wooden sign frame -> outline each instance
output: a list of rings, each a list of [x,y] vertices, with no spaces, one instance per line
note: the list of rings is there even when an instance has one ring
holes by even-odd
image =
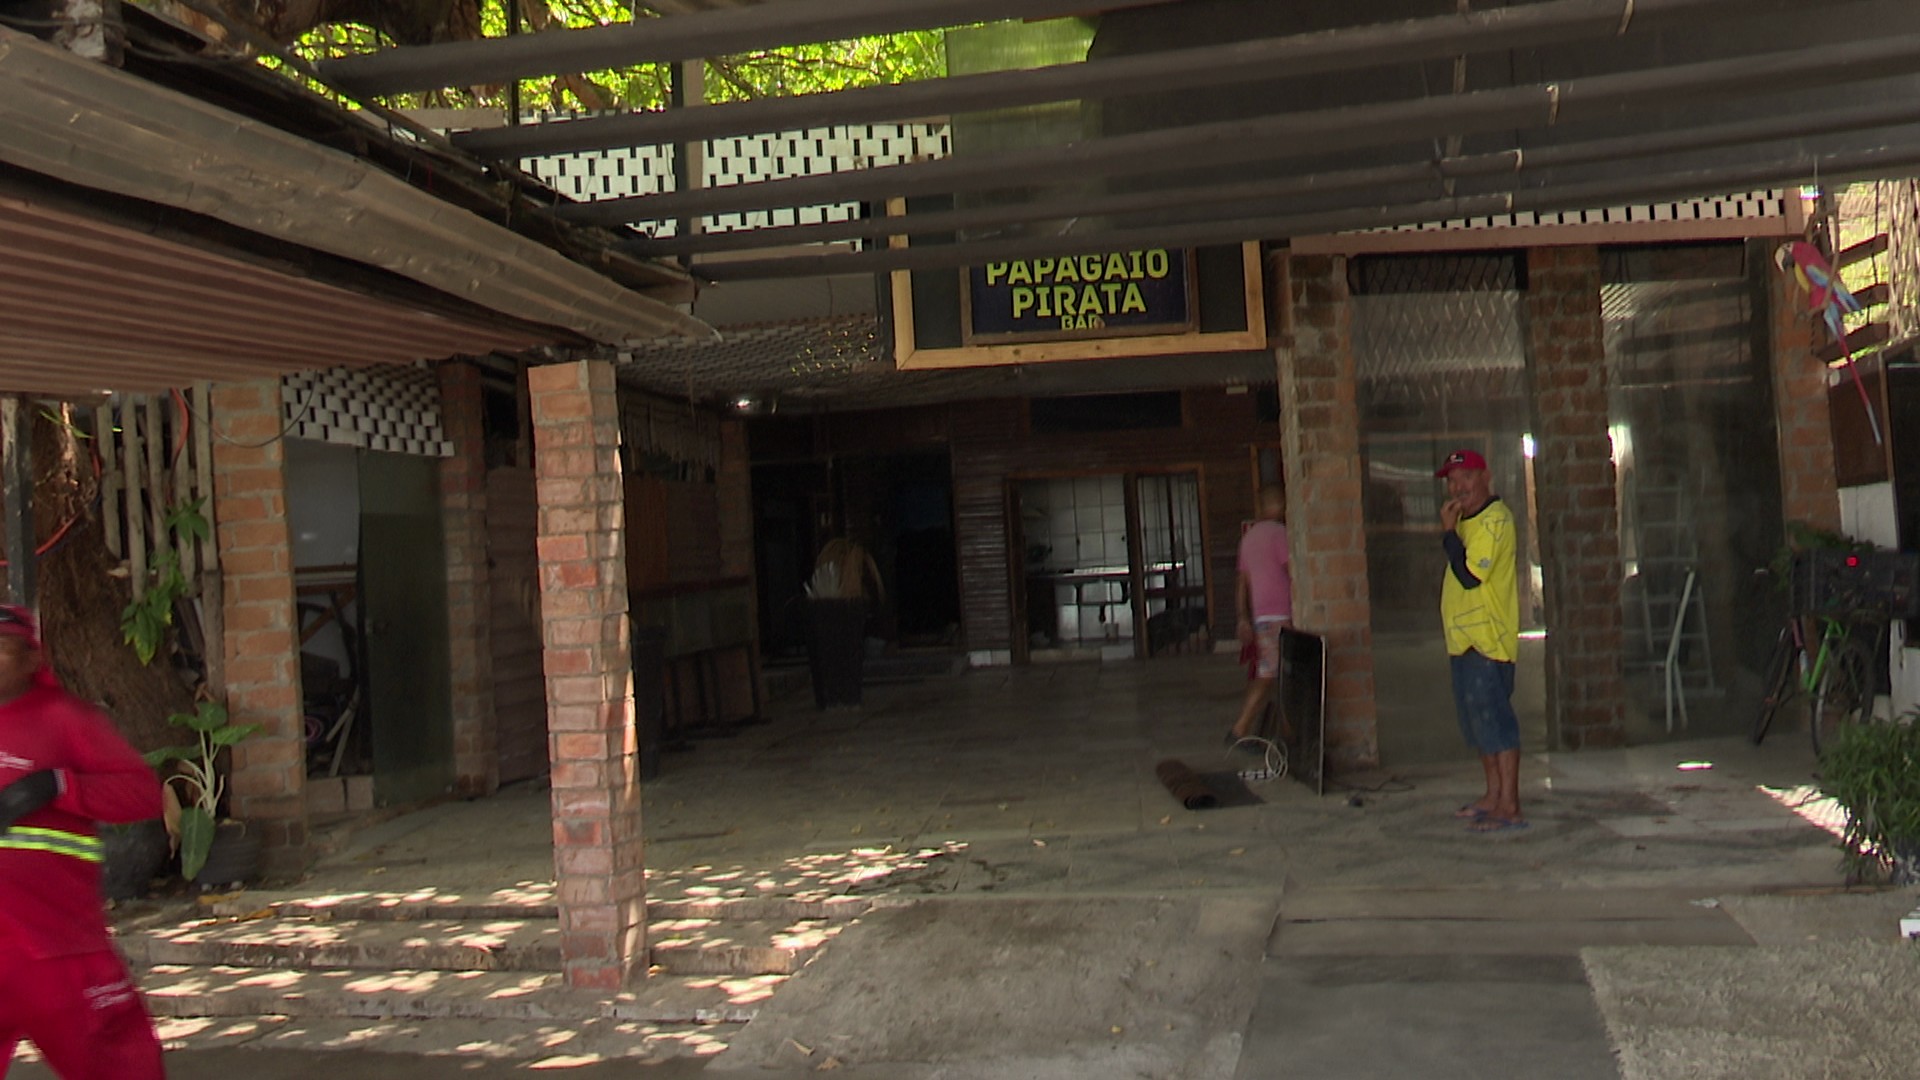
[[[958,347],[920,348],[915,334],[911,271],[892,271],[889,276],[893,312],[895,364],[899,370],[927,370],[990,367],[1094,359],[1168,356],[1253,351],[1267,349],[1268,339],[1262,263],[1258,241],[1242,244],[1243,292],[1246,320],[1245,330],[1207,333],[1199,331],[1069,340],[967,345]],[[904,246],[904,237],[893,237],[893,246]],[[1197,287],[1190,277],[1189,288]]]

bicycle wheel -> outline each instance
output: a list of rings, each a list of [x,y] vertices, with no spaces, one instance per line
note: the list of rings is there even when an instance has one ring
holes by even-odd
[[[1762,684],[1765,690],[1750,736],[1751,743],[1757,746],[1762,742],[1776,713],[1793,694],[1797,686],[1795,662],[1799,651],[1792,625],[1782,627],[1764,672]]]
[[[1810,727],[1813,747],[1817,757],[1833,740],[1844,726],[1863,722],[1870,716],[1874,693],[1873,665],[1871,653],[1863,642],[1855,638],[1834,645],[1811,705]]]

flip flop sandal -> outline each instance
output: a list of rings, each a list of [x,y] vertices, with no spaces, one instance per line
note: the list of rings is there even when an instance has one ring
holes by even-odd
[[[1486,835],[1525,830],[1531,826],[1527,820],[1496,817],[1489,815],[1477,819],[1467,827],[1468,831],[1477,834]]]

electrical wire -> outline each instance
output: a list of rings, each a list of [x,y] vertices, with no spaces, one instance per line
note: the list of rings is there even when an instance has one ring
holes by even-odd
[[[304,394],[304,402],[300,410],[276,434],[258,442],[245,442],[234,439],[219,430],[207,414],[194,407],[182,397],[178,404],[192,421],[204,424],[213,436],[228,445],[243,449],[259,449],[283,440],[291,435],[312,411],[317,395],[310,391]]]
[[[1244,783],[1268,783],[1282,778],[1288,773],[1289,763],[1285,749],[1275,741],[1257,736],[1243,736],[1236,740],[1228,753],[1236,753],[1252,744],[1251,751],[1261,754],[1263,767],[1239,770],[1238,775]]]

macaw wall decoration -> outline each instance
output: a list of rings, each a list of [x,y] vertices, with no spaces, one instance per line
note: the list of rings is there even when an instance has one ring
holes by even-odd
[[[1784,244],[1776,251],[1775,262],[1783,270],[1791,273],[1800,287],[1807,295],[1809,311],[1822,319],[1840,348],[1853,382],[1861,398],[1876,445],[1882,445],[1884,439],[1866,388],[1854,364],[1845,324],[1846,316],[1863,312],[1862,304],[1847,288],[1837,272],[1814,244],[1803,239]]]

